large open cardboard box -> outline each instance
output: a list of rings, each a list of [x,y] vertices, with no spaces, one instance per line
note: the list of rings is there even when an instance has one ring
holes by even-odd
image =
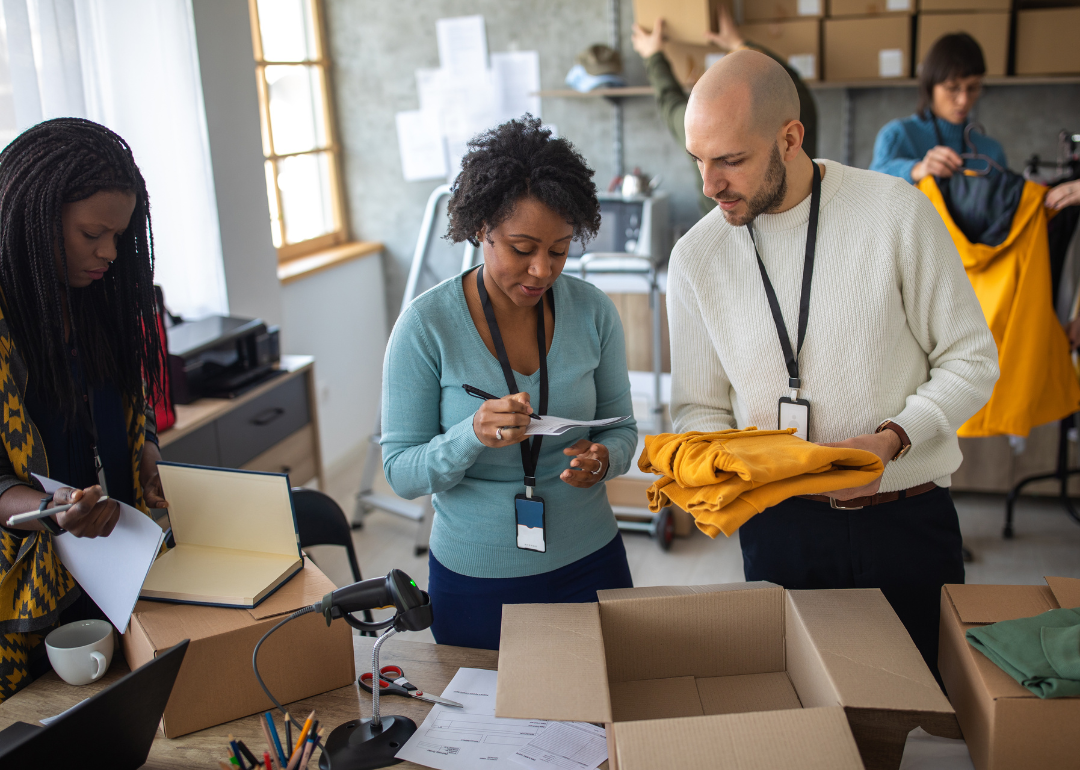
[[[848,767],[823,758],[826,751],[840,752],[846,734],[820,726],[827,717],[784,712],[841,706],[866,768],[899,768],[907,733],[917,725],[936,735],[960,737],[953,711],[885,597],[877,589],[793,591],[761,582],[705,586],[657,587],[600,591],[598,604],[506,605],[503,612],[496,716],[581,721],[607,724],[612,770],[646,767],[646,743],[676,734],[688,760],[705,753],[716,758],[711,767],[750,766],[726,764],[725,741],[738,740],[738,756],[762,760],[752,767]],[[769,763],[773,751],[788,751],[800,745],[804,763]]]
[[[939,669],[976,768],[980,770],[1003,770],[1007,768],[1053,768],[1080,767],[1080,698],[1040,699],[1009,676],[968,642],[965,636],[967,629],[1000,621],[1034,616],[1059,607],[1080,607],[1080,579],[1047,577],[1047,586],[968,585],[945,585],[942,591],[939,654]]]
[[[272,626],[296,610],[315,603],[337,587],[307,559],[303,569],[252,610],[142,600],[136,603],[127,632],[122,639],[125,658],[133,670],[184,639],[191,640],[162,719],[162,728],[166,737],[173,738],[272,708],[252,670],[252,653],[257,642]],[[327,627],[322,615],[313,613],[297,618],[276,632],[260,649],[259,664],[264,681],[280,702],[287,703],[351,684],[356,679],[351,628],[342,621]]]

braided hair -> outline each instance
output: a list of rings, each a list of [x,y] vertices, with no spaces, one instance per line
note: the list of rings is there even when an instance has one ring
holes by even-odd
[[[445,237],[456,244],[466,240],[478,247],[477,233],[485,226],[495,228],[509,217],[520,199],[532,196],[563,217],[574,229],[574,238],[584,243],[596,235],[600,226],[600,208],[592,177],[595,173],[567,139],[551,137],[551,131],[542,127],[539,118],[526,115],[520,119],[512,120],[477,136],[468,143],[469,151],[462,160],[462,170],[454,182],[448,207],[450,223]]]
[[[80,118],[59,118],[40,123],[19,135],[0,154],[0,302],[16,346],[27,365],[33,386],[73,417],[81,397],[72,378],[64,333],[64,302],[71,325],[71,343],[79,355],[89,383],[111,383],[135,410],[146,409],[147,393],[160,394],[162,385],[163,345],[159,334],[153,280],[152,230],[146,185],[127,143],[108,128]],[[70,288],[62,222],[62,205],[83,200],[103,190],[134,194],[136,203],[129,225],[118,240],[116,261],[104,276],[85,288]],[[59,274],[55,265],[58,253],[62,269]]]

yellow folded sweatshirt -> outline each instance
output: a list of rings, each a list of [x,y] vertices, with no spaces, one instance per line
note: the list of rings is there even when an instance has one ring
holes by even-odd
[[[640,470],[662,476],[648,490],[649,509],[654,512],[672,503],[692,514],[699,529],[714,539],[721,531],[728,537],[754,515],[791,497],[829,492],[869,484],[882,474],[884,466],[875,454],[865,450],[820,446],[795,437],[792,431],[746,429],[646,436],[644,449],[638,463]]]

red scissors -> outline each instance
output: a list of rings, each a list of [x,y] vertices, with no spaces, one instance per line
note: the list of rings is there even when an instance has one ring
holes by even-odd
[[[462,704],[421,691],[407,680],[402,669],[398,666],[388,665],[380,669],[379,691],[380,696],[390,694],[404,696],[452,707],[463,708]],[[373,674],[368,672],[361,675],[358,682],[361,688],[368,692],[372,691]]]

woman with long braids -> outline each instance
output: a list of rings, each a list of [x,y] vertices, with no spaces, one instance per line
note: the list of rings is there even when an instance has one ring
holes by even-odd
[[[57,624],[104,615],[59,561],[52,537],[65,530],[78,537],[109,537],[119,517],[119,500],[145,511],[166,506],[155,467],[160,458],[149,395],[161,387],[163,352],[156,319],[149,203],[145,183],[127,144],[111,130],[84,119],[62,118],[40,123],[17,137],[0,154],[0,389],[4,404],[0,432],[4,451],[0,453],[0,702],[48,668],[43,638]],[[38,509],[43,497],[31,474],[50,477],[65,484],[47,505],[75,504],[69,510],[49,518],[9,527],[10,516]]]

